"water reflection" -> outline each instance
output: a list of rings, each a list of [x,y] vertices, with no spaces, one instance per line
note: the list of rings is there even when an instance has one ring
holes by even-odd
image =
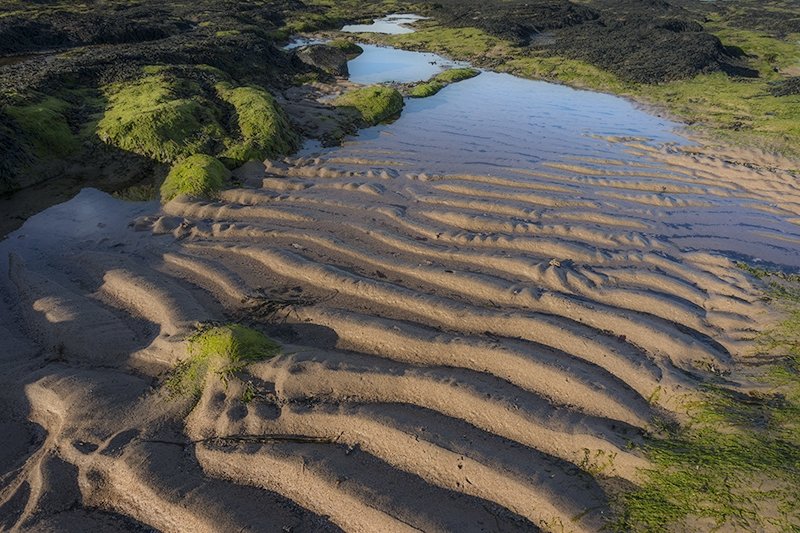
[[[351,81],[364,84],[369,84],[391,82],[405,83],[425,80],[440,72],[445,68],[462,65],[463,63],[452,61],[431,53],[423,53],[365,44],[359,44],[365,50],[361,55],[348,63]]]
[[[393,34],[404,34],[413,33],[415,30],[407,25],[427,18],[416,15],[410,14],[394,14],[383,18],[377,19],[371,24],[366,24],[346,25],[340,31],[351,33],[370,33]]]

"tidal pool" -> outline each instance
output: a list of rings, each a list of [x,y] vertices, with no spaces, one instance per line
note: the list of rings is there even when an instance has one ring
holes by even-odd
[[[393,34],[404,34],[413,33],[415,30],[407,25],[427,18],[412,14],[394,14],[383,18],[377,19],[371,24],[366,24],[346,25],[340,30],[349,33],[370,33]]]
[[[545,193],[554,206],[583,201],[599,220],[614,218],[614,232],[626,227],[646,227],[647,240],[670,242],[685,250],[715,251],[736,258],[759,260],[800,268],[800,231],[783,210],[774,206],[775,199],[766,194],[760,199],[749,190],[739,191],[741,178],[731,181],[736,169],[720,169],[719,179],[681,167],[692,162],[688,156],[678,164],[649,156],[648,151],[660,146],[693,144],[682,135],[682,125],[647,112],[625,98],[497,73],[483,72],[477,77],[448,86],[436,95],[425,99],[407,99],[401,116],[394,122],[362,130],[339,147],[325,148],[310,142],[300,154],[337,162],[333,167],[348,170],[367,167],[403,173],[500,177],[525,182],[524,187],[562,192]],[[454,63],[437,56],[364,44],[364,54],[349,63],[353,81],[361,83],[404,82],[426,79]],[[464,189],[465,200],[476,195],[508,201],[484,182],[480,191],[473,186]],[[597,221],[595,229],[612,229]],[[637,142],[648,149],[637,149]]]
[[[431,53],[422,53],[366,44],[360,44],[364,52],[348,63],[350,74],[350,80],[362,84],[368,84],[392,82],[405,83],[425,80],[437,74],[446,68],[464,65],[464,63],[453,61]]]

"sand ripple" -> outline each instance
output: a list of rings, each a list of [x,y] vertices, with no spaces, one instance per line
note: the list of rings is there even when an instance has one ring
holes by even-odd
[[[721,370],[750,353],[750,340],[770,317],[752,280],[732,262],[740,255],[800,267],[799,232],[789,220],[800,217],[800,192],[792,174],[775,167],[739,165],[732,159],[633,144],[624,147],[636,157],[573,158],[531,169],[506,169],[505,175],[422,175],[367,156],[293,160],[215,202],[176,200],[154,215],[152,206],[131,207],[92,191],[29,222],[21,237],[3,243],[3,255],[11,254],[3,322],[4,370],[15,379],[0,396],[0,407],[13,414],[2,429],[31,445],[0,457],[2,527],[37,528],[59,512],[82,512],[84,522],[133,529],[143,524],[164,531],[278,530],[309,531],[452,531],[557,529],[562,523],[583,531],[602,527],[611,487],[636,482],[647,461],[633,448],[656,417],[680,417],[679,402],[695,391],[705,372]],[[282,356],[252,366],[235,380],[209,382],[197,404],[165,398],[158,382],[186,352],[184,340],[198,323],[228,320],[259,324],[284,345]],[[245,387],[255,400],[242,402]]]

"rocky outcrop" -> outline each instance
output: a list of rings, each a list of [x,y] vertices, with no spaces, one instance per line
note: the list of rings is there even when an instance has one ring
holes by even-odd
[[[349,74],[347,63],[348,59],[344,51],[335,47],[322,44],[317,44],[300,47],[295,53],[296,58],[301,62],[305,64],[322,70],[334,76],[345,77]]]

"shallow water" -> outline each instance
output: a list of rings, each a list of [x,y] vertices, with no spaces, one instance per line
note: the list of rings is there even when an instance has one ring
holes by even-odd
[[[380,19],[376,19],[372,24],[368,24],[346,25],[340,30],[348,33],[370,33],[393,34],[404,34],[413,33],[414,29],[409,27],[408,25],[425,18],[417,15],[409,14],[394,14]]]
[[[522,79],[506,74],[485,72],[475,78],[451,85],[435,96],[423,99],[408,99],[401,117],[394,123],[365,130],[342,147],[328,150],[344,154],[360,151],[390,151],[396,154],[396,159],[421,171],[438,173],[495,171],[499,167],[515,168],[528,167],[544,160],[558,160],[572,156],[609,156],[624,157],[624,148],[594,137],[599,136],[643,137],[658,142],[680,142],[685,140],[675,133],[676,124],[639,110],[626,100],[599,93],[575,90],[564,86]]]
[[[365,51],[356,58],[348,63],[350,74],[350,80],[362,84],[369,84],[391,82],[405,83],[426,80],[447,68],[464,65],[464,63],[449,60],[435,54],[414,52],[387,47],[364,44],[359,44]]]
[[[549,194],[555,201],[579,199],[591,205],[600,215],[628,218],[648,227],[649,237],[675,244],[683,250],[717,251],[730,257],[761,260],[783,265],[800,266],[800,230],[772,207],[775,199],[767,196],[756,201],[747,194],[716,188],[706,179],[687,177],[691,173],[650,157],[619,138],[623,138],[653,147],[669,144],[691,144],[680,133],[680,125],[646,112],[624,98],[486,71],[475,78],[451,85],[435,96],[424,99],[408,99],[401,117],[393,123],[366,129],[340,147],[323,149],[310,143],[302,153],[338,162],[332,167],[347,170],[369,166],[409,173],[452,175],[502,176],[528,182],[528,186],[563,189],[567,192]],[[353,80],[362,83],[423,80],[438,72],[446,61],[424,54],[366,45],[364,54],[350,63]],[[470,190],[469,194],[480,196],[481,191]],[[481,185],[493,194],[491,185]],[[354,166],[341,161],[358,161]]]

